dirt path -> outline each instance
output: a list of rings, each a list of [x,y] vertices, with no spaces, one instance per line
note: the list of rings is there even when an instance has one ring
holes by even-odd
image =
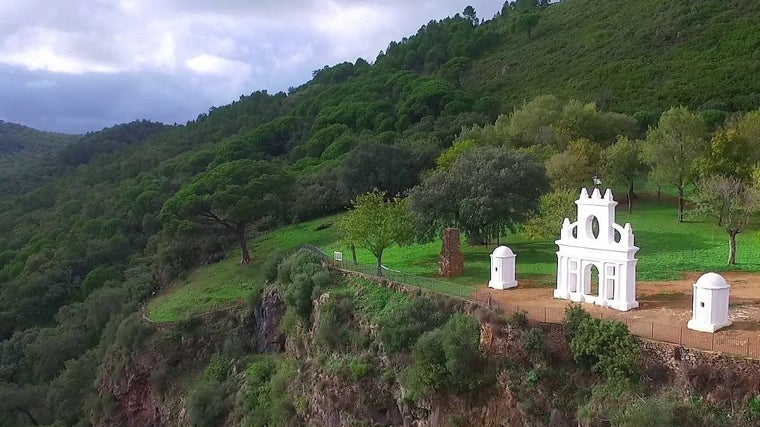
[[[641,307],[625,313],[591,304],[582,304],[586,310],[606,318],[617,318],[650,322],[656,324],[685,327],[692,314],[692,285],[702,273],[686,273],[681,280],[669,281],[637,282],[636,294]],[[730,294],[729,315],[734,325],[715,333],[728,336],[760,338],[760,273],[726,272],[721,274],[731,286]],[[531,280],[519,281],[518,288],[504,291],[490,290],[493,299],[507,304],[531,307],[563,308],[569,305],[569,301],[553,299],[553,288],[536,286]],[[478,293],[489,292],[488,286],[483,286]]]

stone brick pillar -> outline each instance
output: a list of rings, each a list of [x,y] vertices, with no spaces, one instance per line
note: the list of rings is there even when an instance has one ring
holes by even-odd
[[[463,270],[464,258],[461,249],[460,237],[459,230],[455,228],[446,228],[442,234],[442,247],[438,263],[439,267],[438,271],[438,275],[444,277],[457,277],[463,275]]]

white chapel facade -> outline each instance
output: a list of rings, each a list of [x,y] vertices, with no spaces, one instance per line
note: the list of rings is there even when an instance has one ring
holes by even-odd
[[[555,242],[558,246],[557,288],[554,292],[555,298],[581,302],[592,303],[622,311],[626,311],[640,306],[636,300],[636,267],[637,259],[634,257],[639,248],[634,245],[634,236],[629,222],[622,226],[615,222],[615,208],[617,204],[613,199],[612,191],[608,188],[602,196],[598,188],[594,189],[590,196],[584,187],[576,203],[577,207],[577,220],[571,223],[569,219],[565,218],[561,231],[560,239]],[[598,275],[598,290],[592,294],[592,280]]]

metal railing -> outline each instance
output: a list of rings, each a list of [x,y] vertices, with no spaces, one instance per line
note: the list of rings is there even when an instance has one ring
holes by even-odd
[[[359,273],[377,280],[384,279],[393,282],[471,301],[505,316],[521,311],[530,319],[538,322],[559,324],[564,322],[566,308],[525,306],[506,303],[493,299],[489,290],[477,289],[473,290],[472,286],[460,284],[433,278],[418,276],[382,267],[382,276],[377,275],[377,266],[343,261],[328,260],[329,264],[338,269]],[[620,321],[625,324],[633,335],[656,341],[670,343],[689,348],[743,356],[760,359],[760,340],[756,337],[743,337],[724,333],[718,334],[695,331],[682,326],[666,325],[631,318],[623,313],[615,313],[607,314],[590,312],[592,316],[603,319]]]

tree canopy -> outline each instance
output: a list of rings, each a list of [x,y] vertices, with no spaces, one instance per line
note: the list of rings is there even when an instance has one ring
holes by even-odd
[[[507,229],[511,229],[528,218],[531,212],[537,210],[539,198],[548,190],[548,182],[543,166],[531,156],[495,147],[478,147],[461,154],[449,168],[435,170],[425,178],[421,184],[410,191],[411,202],[410,207],[415,217],[419,236],[429,239],[441,228],[456,227],[463,231],[471,241],[482,242],[489,238],[496,238]]]
[[[708,143],[707,137],[708,133],[706,125],[702,119],[684,107],[676,107],[668,110],[661,117],[657,127],[651,128],[647,134],[644,150],[644,157],[651,166],[651,176],[654,181],[669,184],[676,188],[678,195],[678,222],[684,222],[684,193],[686,188],[694,183],[697,176],[695,165],[697,160],[703,155]]]
[[[237,237],[242,253],[241,262],[247,263],[251,260],[247,244],[246,229],[255,222],[265,226],[283,218],[290,193],[291,177],[279,167],[270,162],[243,160],[224,163],[201,175],[184,187],[165,203],[161,211],[161,219],[171,231],[192,231],[198,226],[217,226]]]
[[[393,245],[403,245],[411,242],[414,236],[413,224],[412,219],[408,212],[405,200],[399,199],[386,200],[386,193],[375,190],[356,197],[352,204],[352,209],[339,219],[338,224],[344,242],[368,250],[375,256],[377,263],[377,274],[382,276],[382,258],[384,250]]]

